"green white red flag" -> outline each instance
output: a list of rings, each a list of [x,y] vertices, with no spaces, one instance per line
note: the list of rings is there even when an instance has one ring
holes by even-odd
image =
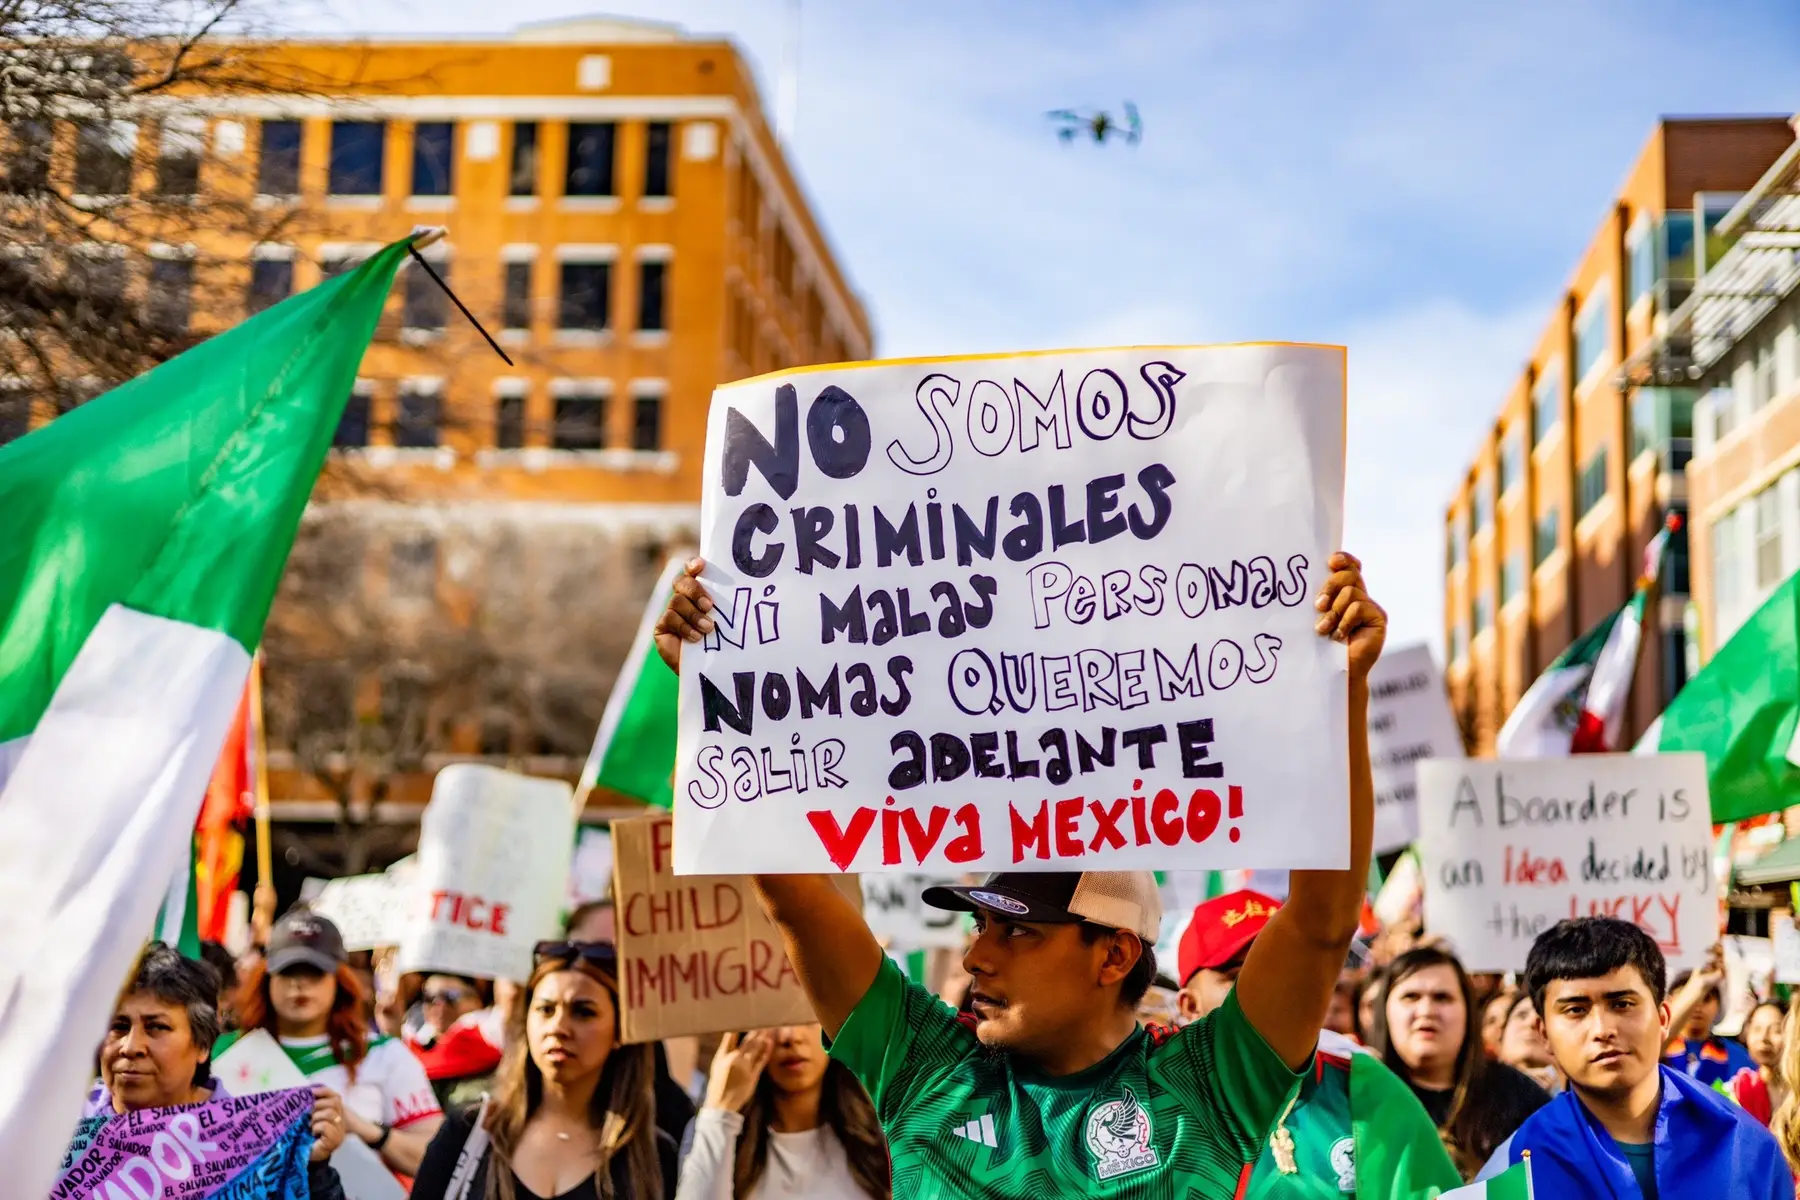
[[[1673,516],[1646,547],[1643,571],[1628,603],[1591,628],[1556,658],[1520,699],[1497,736],[1495,749],[1499,758],[1559,757],[1575,753],[1597,753],[1617,749],[1639,652],[1645,611],[1656,584],[1669,539],[1680,522]]]
[[[48,1195],[90,1082],[95,1046],[195,826],[207,784],[235,713],[291,544],[409,239],[387,247],[364,264],[257,316],[0,449],[0,506],[8,525],[0,547],[0,830],[6,866],[0,873],[0,1161],[7,1165],[7,1195]]]

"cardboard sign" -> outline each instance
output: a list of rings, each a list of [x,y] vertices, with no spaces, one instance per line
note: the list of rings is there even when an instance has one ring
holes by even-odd
[[[1786,984],[1800,984],[1800,928],[1791,909],[1779,909],[1771,912],[1769,922],[1772,946],[1773,978],[1775,982]]]
[[[232,1096],[246,1096],[309,1087],[309,1081],[267,1030],[257,1029],[244,1034],[214,1061],[213,1072],[223,1091]],[[347,1136],[331,1157],[332,1166],[337,1170],[349,1200],[403,1200],[407,1193],[369,1145],[357,1137]]]
[[[864,917],[872,932],[891,951],[939,948],[961,949],[965,939],[963,914],[926,906],[921,899],[922,891],[931,886],[962,883],[961,876],[908,874],[902,875],[881,875],[865,874],[861,878]]]
[[[411,907],[411,890],[388,874],[371,874],[327,880],[310,901],[312,911],[332,921],[340,930],[347,950],[356,951],[398,944]]]
[[[1771,938],[1737,935],[1727,935],[1721,938],[1725,965],[1724,998],[1719,1019],[1715,1022],[1714,1031],[1722,1036],[1735,1037],[1741,1033],[1744,1023],[1756,1005],[1771,994],[1775,964]]]
[[[747,876],[675,876],[672,869],[673,824],[667,813],[613,821],[615,919],[620,984],[624,1000],[623,1041],[637,1043],[678,1036],[807,1023],[817,1020],[787,958],[777,931],[764,915]],[[837,880],[843,893],[859,903],[861,893],[855,878]]]
[[[1443,674],[1425,644],[1387,648],[1370,674],[1369,743],[1376,801],[1374,849],[1379,855],[1405,846],[1417,839],[1416,764],[1427,759],[1464,758],[1464,745],[1445,688]]]
[[[1482,973],[1521,970],[1534,938],[1561,918],[1594,915],[1616,916],[1639,924],[1656,939],[1672,969],[1698,965],[1717,936],[1717,912],[1712,885],[1710,811],[1704,756],[1697,754],[1591,754],[1552,759],[1493,761],[1429,761],[1419,764],[1420,859],[1426,928],[1449,939],[1469,970]]]
[[[867,364],[770,375],[718,388],[709,411],[701,509],[701,550],[716,629],[683,652],[675,808],[677,873],[1269,867],[1343,868],[1348,846],[1345,649],[1316,635],[1314,604],[1342,530],[1345,356],[1338,348],[1267,344],[1208,348],[1145,348]]]
[[[400,941],[400,971],[435,971],[524,982],[530,974],[534,944],[557,934],[574,837],[571,787],[563,781],[533,778],[482,765],[456,764],[439,771],[422,823],[410,912]]]

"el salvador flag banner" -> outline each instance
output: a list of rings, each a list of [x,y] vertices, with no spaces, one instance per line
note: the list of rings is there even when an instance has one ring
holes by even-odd
[[[49,1200],[125,1200],[143,1197],[177,1197],[188,1200],[308,1200],[308,1159],[314,1143],[310,1125],[313,1097],[310,1089],[296,1088],[242,1097],[218,1097],[206,1103],[90,1117],[81,1123],[66,1155]]]

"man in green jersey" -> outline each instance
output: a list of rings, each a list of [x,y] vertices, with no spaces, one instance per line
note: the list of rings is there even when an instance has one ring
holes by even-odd
[[[974,913],[977,934],[963,962],[972,977],[972,1015],[962,1018],[904,977],[885,955],[856,908],[823,876],[758,876],[756,886],[838,1059],[864,1081],[888,1136],[896,1195],[918,1200],[972,1196],[1029,1200],[1078,1195],[1139,1200],[1222,1200],[1243,1196],[1265,1140],[1310,1064],[1337,976],[1359,923],[1371,847],[1373,800],[1367,738],[1368,675],[1385,639],[1386,615],[1365,593],[1357,559],[1337,552],[1317,604],[1317,632],[1347,646],[1350,833],[1347,870],[1293,871],[1289,900],[1265,927],[1219,1010],[1177,1032],[1139,1027],[1134,1008],[1155,975],[1153,943],[1162,914],[1149,872],[1002,873],[981,886],[934,891],[928,899]],[[656,629],[659,653],[677,668],[683,641],[698,642],[714,625],[694,561]]]
[[[1337,1200],[1348,1195],[1363,1200],[1410,1200],[1461,1186],[1462,1182],[1428,1114],[1409,1088],[1377,1058],[1345,1037],[1322,1029],[1313,1065],[1271,1133],[1250,1177],[1247,1200]],[[1179,944],[1180,1011],[1184,1017],[1198,1021],[1219,1010],[1231,993],[1253,945],[1282,905],[1266,894],[1245,890],[1216,897],[1197,906]]]

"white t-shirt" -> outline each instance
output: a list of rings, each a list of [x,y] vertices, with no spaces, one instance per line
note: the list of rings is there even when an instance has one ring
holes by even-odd
[[[768,1167],[746,1200],[846,1200],[867,1195],[851,1175],[843,1145],[828,1125],[823,1124],[810,1131],[790,1133],[768,1130]],[[681,1169],[676,1200],[732,1200],[736,1147],[744,1122],[742,1114],[715,1109],[702,1109],[695,1119],[693,1145]]]
[[[366,1120],[399,1129],[419,1120],[442,1114],[421,1061],[402,1040],[384,1037],[373,1037],[352,1081],[348,1070],[325,1053],[307,1053],[327,1047],[328,1038],[281,1038],[281,1044],[309,1079],[339,1092],[347,1107]]]

